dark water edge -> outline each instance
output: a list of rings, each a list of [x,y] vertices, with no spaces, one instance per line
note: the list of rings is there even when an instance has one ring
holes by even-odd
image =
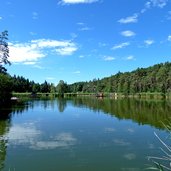
[[[0,109],[0,119],[7,118],[12,114],[19,113],[21,113],[26,110],[30,107],[34,108],[34,101],[37,100],[39,101],[42,100],[44,101],[44,107],[48,106],[50,101],[52,105],[56,102],[58,103],[58,108],[59,112],[63,112],[67,106],[67,101],[70,101],[74,106],[79,107],[86,107],[94,111],[94,112],[101,111],[105,113],[106,114],[116,117],[119,119],[130,119],[135,122],[141,125],[148,124],[157,128],[165,129],[165,126],[171,118],[171,112],[170,114],[171,106],[171,100],[153,99],[128,98],[116,98],[118,99],[111,98],[105,97],[107,98],[99,98],[92,96],[79,96],[75,97],[57,98],[48,95],[48,96],[45,95],[34,98],[31,98],[26,95],[26,96],[21,95],[19,98],[19,101],[10,103],[2,106],[1,104]]]
[[[73,102],[75,106],[85,106],[93,110],[94,111],[98,111],[100,110],[109,115],[117,117],[119,119],[129,119],[141,125],[147,124],[155,127],[165,129],[165,125],[163,124],[166,124],[170,121],[171,117],[171,111],[170,113],[171,107],[171,101],[167,100],[157,100],[151,99],[151,100],[127,98],[114,99],[106,98],[100,99],[102,98],[90,98],[82,97],[78,98],[74,98]]]

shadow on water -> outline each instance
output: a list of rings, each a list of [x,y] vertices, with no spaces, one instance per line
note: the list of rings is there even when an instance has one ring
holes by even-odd
[[[165,128],[164,124],[168,124],[167,123],[171,118],[171,112],[170,114],[171,108],[171,101],[153,101],[149,100],[131,99],[130,98],[124,99],[118,99],[116,100],[108,98],[101,99],[95,98],[87,98],[83,97],[85,98],[77,98],[73,99],[73,104],[78,107],[86,107],[96,112],[102,111],[103,112],[119,119],[129,119],[141,125],[147,124],[153,126],[157,128],[163,129]]]
[[[24,113],[22,111],[26,111],[30,108],[34,108],[34,106],[42,105],[40,106],[45,109],[49,108],[53,109],[57,107],[60,113],[64,112],[70,102],[73,106],[81,108],[85,107],[94,111],[95,112],[100,112],[100,111],[115,117],[121,120],[124,119],[131,120],[141,125],[147,124],[153,126],[157,128],[163,129],[165,128],[164,124],[168,124],[167,123],[171,118],[171,101],[161,100],[147,100],[128,98],[122,99],[124,98],[118,99],[87,97],[77,97],[73,98],[55,98],[51,99],[47,98],[48,99],[31,100],[24,104],[16,105],[6,108],[0,110],[0,120],[5,119],[10,119],[11,115]],[[4,114],[2,113],[5,112]]]

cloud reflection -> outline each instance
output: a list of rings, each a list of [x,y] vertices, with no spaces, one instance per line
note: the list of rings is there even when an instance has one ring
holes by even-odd
[[[136,159],[136,155],[133,153],[127,153],[129,154],[125,154],[123,157],[128,160],[132,160]]]
[[[69,133],[64,132],[59,134],[53,139],[55,140],[49,141],[39,141],[32,145],[31,148],[38,150],[53,149],[60,147],[68,147],[72,145],[75,145],[77,140],[76,141],[76,137],[75,139],[71,133]]]
[[[67,132],[62,132],[52,137],[47,137],[46,140],[42,140],[42,134],[44,138],[43,132],[42,132],[35,127],[34,125],[31,124],[27,125],[15,125],[11,128],[9,132],[6,136],[5,138],[7,138],[10,145],[22,145],[32,149],[39,150],[45,150],[58,148],[62,147],[65,148],[76,144],[77,140],[71,133]]]
[[[116,130],[117,129],[113,128],[107,127],[109,128],[105,128],[105,132],[109,132],[108,133],[112,132],[116,132]]]
[[[134,133],[136,131],[132,128],[128,128],[127,131],[130,133]]]
[[[29,126],[14,125],[10,130],[8,134],[7,133],[7,137],[9,141],[9,143],[11,143],[17,145],[31,144],[34,143],[35,140],[41,135],[41,131],[37,130],[35,127],[28,125]]]
[[[114,139],[113,142],[120,146],[129,146],[130,144],[131,143],[124,141],[126,140],[120,139]]]

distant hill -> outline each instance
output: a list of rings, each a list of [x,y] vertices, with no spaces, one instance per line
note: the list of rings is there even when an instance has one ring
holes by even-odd
[[[148,92],[152,93],[153,92],[167,93],[171,92],[171,62],[165,62],[167,63],[162,63],[146,68],[139,68],[131,72],[123,72],[125,73],[118,72],[117,74],[101,79],[95,79],[91,81],[87,82],[79,82],[69,85],[68,84],[70,92],[91,92],[89,93],[96,92],[113,92],[125,94],[125,95],[139,93]]]

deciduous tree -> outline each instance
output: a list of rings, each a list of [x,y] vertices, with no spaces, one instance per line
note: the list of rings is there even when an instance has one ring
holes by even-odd
[[[0,72],[3,73],[7,71],[3,65],[6,64],[10,64],[10,61],[8,60],[9,56],[9,49],[7,41],[8,39],[8,31],[2,31],[4,32],[0,33]]]

